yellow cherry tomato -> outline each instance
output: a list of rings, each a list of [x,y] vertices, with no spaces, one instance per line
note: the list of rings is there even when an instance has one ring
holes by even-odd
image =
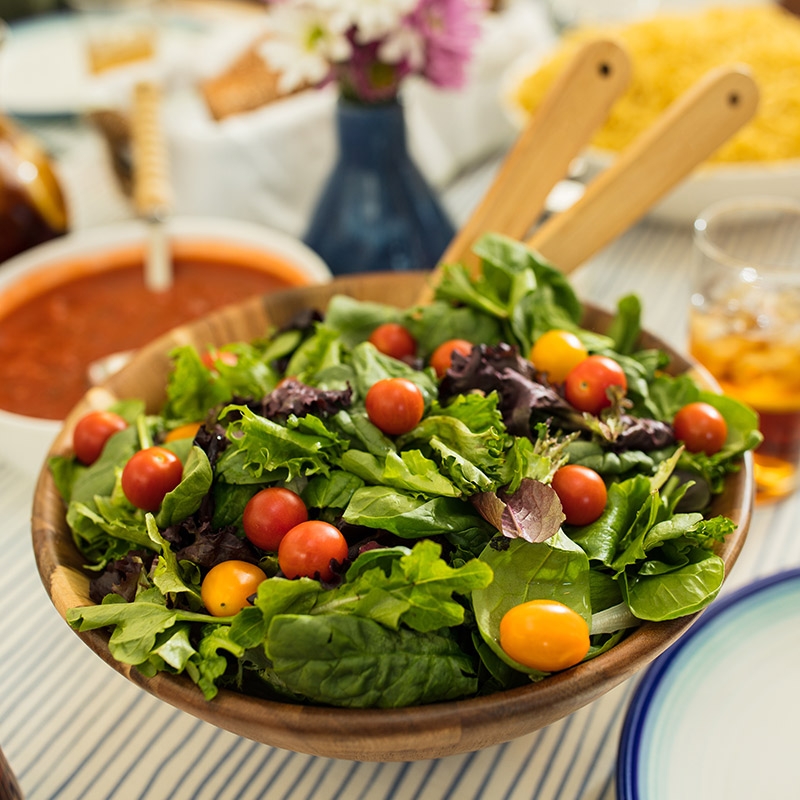
[[[193,439],[196,435],[201,425],[200,421],[193,423],[187,423],[171,430],[165,435],[165,442],[172,442],[182,439],[191,438]]]
[[[532,347],[529,355],[529,359],[538,371],[546,374],[550,384],[559,384],[563,382],[571,369],[587,357],[588,353],[578,337],[574,333],[564,330],[552,329],[547,331],[538,338]]]
[[[508,656],[522,665],[545,672],[553,672],[563,670],[580,662],[588,652],[590,645],[588,625],[582,616],[566,605],[557,601],[545,599],[537,599],[514,606],[502,617],[499,628],[500,646]]]
[[[258,587],[267,577],[262,569],[251,563],[239,560],[229,560],[220,563],[211,568],[201,584],[201,598],[206,609],[211,615],[219,617],[233,615],[251,604],[248,599],[257,592]]]

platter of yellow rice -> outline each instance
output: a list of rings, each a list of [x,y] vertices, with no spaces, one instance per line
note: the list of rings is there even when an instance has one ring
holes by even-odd
[[[663,12],[647,18],[613,26],[576,29],[560,38],[556,48],[533,63],[524,60],[510,67],[503,91],[509,114],[520,126],[537,108],[550,85],[581,42],[600,36],[612,37],[623,44],[632,59],[631,82],[594,138],[585,156],[590,172],[602,170],[673,102],[706,73],[716,67],[739,63],[749,69],[759,85],[760,101],[756,116],[651,211],[654,216],[680,222],[692,220],[706,205],[734,194],[767,194],[800,197],[800,18],[772,3],[752,5],[711,6],[690,11]]]

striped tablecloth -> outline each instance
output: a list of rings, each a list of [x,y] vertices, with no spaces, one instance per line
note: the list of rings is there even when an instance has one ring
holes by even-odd
[[[29,520],[33,483],[0,466],[0,536],[2,540],[0,590],[0,744],[29,800],[112,798],[162,800],[265,798],[272,800],[362,800],[527,799],[589,800],[614,798],[614,774],[620,731],[636,679],[630,680],[591,705],[541,731],[503,745],[465,755],[412,763],[356,763],[308,756],[272,748],[232,735],[162,703],[134,686],[95,656],[66,626],[48,600],[35,567],[30,538]],[[645,326],[677,348],[684,349],[691,244],[689,227],[670,227],[652,222],[638,225],[574,274],[574,284],[583,298],[610,308],[620,296],[633,291],[643,297]],[[745,547],[725,586],[724,593],[764,575],[800,565],[800,535],[797,529],[800,495],[785,502],[756,509]],[[485,189],[493,169],[489,167],[452,186],[444,199],[455,219],[461,222]]]

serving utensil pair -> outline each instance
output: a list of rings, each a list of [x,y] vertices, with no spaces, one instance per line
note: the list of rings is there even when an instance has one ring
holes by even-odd
[[[582,46],[553,85],[508,154],[488,191],[441,258],[443,264],[459,261],[475,266],[476,259],[470,248],[481,234],[489,231],[524,240],[564,273],[570,273],[646,214],[653,205],[747,122],[756,112],[759,94],[757,84],[744,66],[722,66],[705,76],[664,112],[657,122],[620,154],[614,163],[590,182],[581,198],[566,210],[553,215],[532,232],[553,186],[568,173],[570,163],[586,146],[628,84],[632,68],[626,51],[612,39],[599,39]]]

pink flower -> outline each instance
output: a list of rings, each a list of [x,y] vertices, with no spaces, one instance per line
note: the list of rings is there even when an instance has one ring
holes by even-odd
[[[466,69],[472,55],[473,48],[481,34],[480,17],[485,10],[485,4],[476,0],[421,0],[411,17],[412,23],[419,31],[425,42],[425,64],[420,73],[436,85],[445,88],[460,88],[466,80]]]
[[[299,85],[303,80],[319,86],[327,64],[345,96],[364,102],[381,102],[396,96],[403,78],[415,73],[444,88],[460,88],[466,80],[468,63],[481,32],[481,17],[486,10],[485,0],[273,0],[275,7],[270,11],[275,18],[271,26],[273,37],[262,48],[262,54],[293,83]]]

